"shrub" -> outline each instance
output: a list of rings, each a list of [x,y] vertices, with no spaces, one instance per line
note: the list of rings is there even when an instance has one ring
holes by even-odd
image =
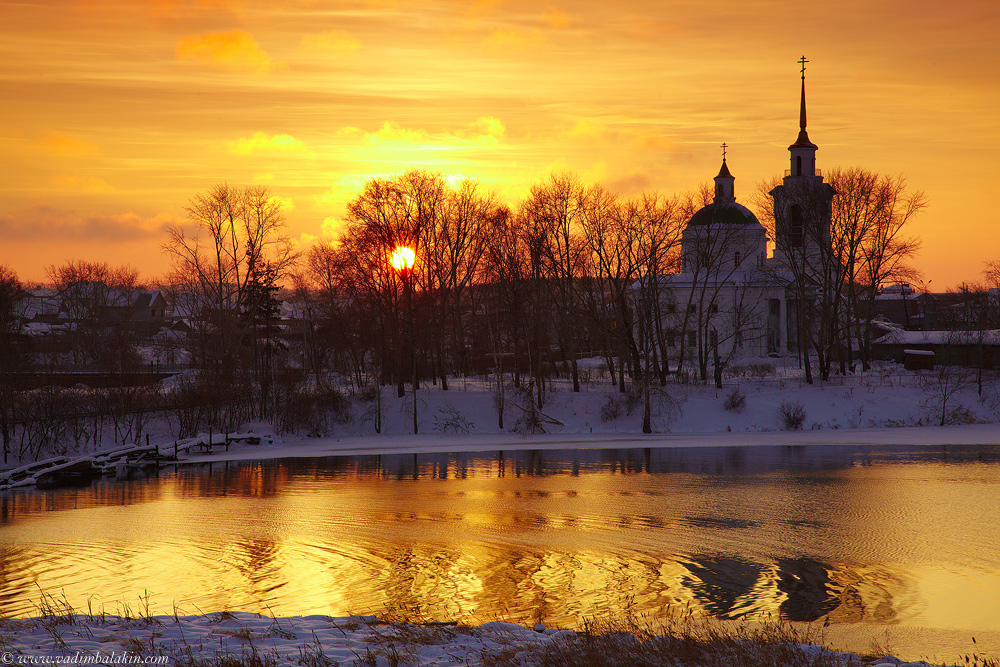
[[[468,421],[461,412],[450,403],[446,402],[438,409],[439,414],[434,416],[435,425],[433,430],[445,433],[459,433],[467,435],[474,429],[474,423]]]
[[[801,402],[784,400],[779,407],[779,412],[782,422],[782,426],[784,430],[801,430],[806,417],[806,413],[804,407]]]
[[[742,413],[746,406],[746,394],[738,387],[734,387],[727,396],[724,403],[724,409],[731,412]]]
[[[774,365],[766,362],[755,362],[746,364],[740,363],[727,365],[723,373],[725,378],[748,377],[775,377],[775,370]]]
[[[605,423],[613,421],[619,418],[623,408],[622,401],[616,393],[609,393],[605,401],[601,406],[600,411],[600,420]]]
[[[637,407],[643,405],[644,401],[644,397],[642,385],[636,381],[627,385],[625,396],[625,407],[626,415],[631,416]]]
[[[334,389],[315,389],[300,385],[285,385],[277,390],[274,403],[276,428],[283,433],[299,433],[314,437],[326,434],[332,423],[347,423],[350,419],[350,402],[344,395]]]

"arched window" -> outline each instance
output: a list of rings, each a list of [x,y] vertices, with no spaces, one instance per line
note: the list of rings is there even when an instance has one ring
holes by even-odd
[[[796,156],[796,166],[795,175],[802,175],[802,160],[801,156]]]
[[[741,261],[741,253],[737,250],[734,254],[734,264],[737,269],[738,269]]]

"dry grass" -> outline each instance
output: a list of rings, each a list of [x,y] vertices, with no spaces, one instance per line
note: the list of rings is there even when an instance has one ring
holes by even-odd
[[[847,667],[853,663],[844,656],[814,646],[819,639],[782,622],[768,622],[756,624],[700,620],[689,618],[655,624],[630,618],[615,622],[605,621],[586,623],[583,631],[573,634],[564,633],[550,641],[513,651],[509,647],[497,653],[486,653],[481,657],[484,667],[714,667],[721,665],[728,667]]]
[[[331,623],[343,633],[365,629],[365,643],[352,649],[353,658],[340,663],[325,653],[328,648],[315,633],[297,638],[293,627],[271,615],[271,625],[253,630],[228,611],[202,616],[210,626],[235,621],[235,627],[214,628],[219,644],[210,648],[201,642],[189,643],[181,634],[180,641],[162,642],[172,622],[150,617],[148,605],[141,603],[138,616],[108,618],[101,614],[75,612],[63,598],[43,595],[39,608],[41,615],[31,621],[0,620],[0,648],[10,651],[19,623],[32,622],[47,631],[53,648],[71,654],[71,647],[62,639],[66,635],[94,637],[92,630],[110,621],[129,629],[129,636],[111,635],[111,641],[134,654],[146,656],[171,656],[171,663],[183,667],[270,667],[288,663],[287,658],[304,667],[407,667],[421,664],[421,646],[444,646],[444,652],[469,667],[820,667],[865,667],[890,654],[889,635],[877,639],[862,656],[826,650],[822,626],[791,624],[781,621],[725,621],[686,614],[661,621],[627,614],[623,619],[587,621],[580,632],[561,631],[550,637],[525,631],[491,636],[488,649],[466,653],[465,647],[479,643],[481,630],[457,624],[433,622],[405,610],[387,611],[386,617],[357,616]],[[959,658],[968,667],[1000,667],[1000,660],[974,652]],[[297,641],[296,656],[279,656],[269,640],[276,637]]]

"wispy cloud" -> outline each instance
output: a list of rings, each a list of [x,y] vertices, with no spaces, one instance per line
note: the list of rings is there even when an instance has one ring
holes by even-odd
[[[349,138],[362,138],[368,143],[374,145],[390,143],[395,144],[461,144],[472,143],[486,145],[498,145],[506,133],[506,127],[500,118],[492,116],[482,116],[465,126],[438,132],[432,132],[420,127],[406,127],[394,121],[385,121],[379,129],[372,132],[367,132],[357,127],[344,127],[337,132],[339,136]]]
[[[526,29],[496,28],[482,40],[483,49],[500,53],[531,51],[537,50],[545,45],[546,41],[540,30],[536,29]]]
[[[231,154],[243,156],[255,154],[279,154],[283,153],[306,154],[312,154],[302,142],[287,134],[270,134],[263,132],[255,132],[252,136],[240,138],[229,142],[228,147]]]
[[[361,45],[361,41],[343,30],[335,29],[321,33],[304,35],[301,39],[299,45],[300,50],[309,52],[330,53],[349,53],[357,51]]]
[[[282,68],[282,64],[274,61],[248,32],[238,29],[232,31],[183,36],[176,43],[176,56],[178,60],[203,63],[231,71],[255,73],[267,72]]]
[[[550,6],[545,9],[544,16],[546,22],[550,27],[560,29],[569,27],[570,22],[569,15],[553,6]]]
[[[132,212],[117,214],[88,214],[66,209],[61,209],[45,205],[38,205],[15,214],[0,214],[0,235],[13,241],[36,240],[42,242],[50,242],[54,239],[65,241],[95,241],[122,242],[146,239],[154,242],[162,240],[165,228],[179,221],[166,214],[159,214],[153,217],[144,217]]]
[[[77,192],[99,194],[112,192],[116,189],[104,180],[98,177],[72,174],[57,174],[53,176],[52,182],[55,187],[64,190],[72,190]]]
[[[57,157],[77,157],[98,155],[100,152],[96,144],[77,136],[53,133],[44,137],[36,144],[49,155]]]

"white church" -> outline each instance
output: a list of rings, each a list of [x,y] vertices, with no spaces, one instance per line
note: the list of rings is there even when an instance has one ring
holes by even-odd
[[[715,182],[714,201],[693,214],[681,237],[681,272],[657,277],[660,317],[671,363],[681,357],[693,361],[796,353],[803,344],[798,333],[810,324],[804,321],[800,300],[813,297],[802,285],[816,284],[815,275],[831,254],[820,250],[830,248],[831,205],[835,192],[816,168],[817,145],[810,141],[806,130],[805,61],[803,57],[799,131],[796,141],[788,147],[791,162],[781,184],[772,190],[776,233],[774,256],[767,257],[767,233],[755,214],[735,200],[734,179],[727,166],[725,155]]]

